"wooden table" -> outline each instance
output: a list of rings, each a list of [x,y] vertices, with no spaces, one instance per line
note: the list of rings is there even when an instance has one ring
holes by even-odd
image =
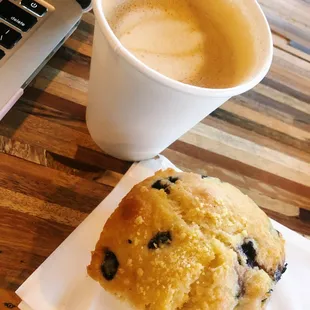
[[[85,15],[78,29],[42,70],[20,100],[0,123],[0,309],[14,308],[20,302],[14,292],[51,253],[111,191],[131,164],[107,156],[96,146],[90,137],[85,124],[85,107],[87,103],[87,93],[94,24],[94,16],[90,13]],[[230,100],[164,151],[164,155],[182,169],[218,177],[237,186],[256,201],[271,217],[304,235],[310,235],[310,36],[310,0],[260,0],[273,29],[275,46],[273,65],[267,77],[254,90]]]

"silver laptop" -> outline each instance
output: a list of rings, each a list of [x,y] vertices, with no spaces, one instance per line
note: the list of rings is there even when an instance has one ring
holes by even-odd
[[[39,71],[77,27],[83,13],[91,8],[91,0],[0,0],[0,121],[21,96],[24,90]]]

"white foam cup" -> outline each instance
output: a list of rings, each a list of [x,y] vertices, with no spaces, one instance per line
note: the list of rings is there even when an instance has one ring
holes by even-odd
[[[257,34],[261,47],[260,60],[249,78],[241,84],[231,88],[221,89],[202,88],[182,83],[167,77],[150,68],[139,60],[123,46],[114,34],[107,21],[106,16],[122,1],[110,0],[93,0],[93,7],[96,19],[89,89],[89,97],[86,116],[87,124],[90,134],[98,146],[108,154],[121,159],[137,161],[151,158],[158,154],[204,118],[232,97],[250,90],[262,80],[267,73],[271,64],[273,51],[272,37],[268,23],[258,3],[254,0],[237,0],[246,3],[250,18],[254,25],[259,30]]]

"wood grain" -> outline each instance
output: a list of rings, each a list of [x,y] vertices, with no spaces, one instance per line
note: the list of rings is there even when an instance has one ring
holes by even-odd
[[[99,149],[89,135],[85,121],[85,116],[94,25],[94,15],[88,12],[84,17],[77,30],[65,43],[38,75],[19,101],[0,123],[0,310],[17,309],[20,301],[14,292],[28,277],[114,188],[131,164],[111,157]],[[256,87],[247,93],[231,99],[165,150],[163,154],[182,169],[220,178],[235,185],[254,200],[274,219],[305,236],[310,237],[310,56],[307,52],[310,47],[310,2],[303,0],[259,0],[272,28],[275,49],[273,64],[267,77]]]

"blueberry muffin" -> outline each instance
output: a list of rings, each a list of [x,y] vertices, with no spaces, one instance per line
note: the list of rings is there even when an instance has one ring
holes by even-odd
[[[122,201],[105,225],[92,256],[91,263],[88,267],[88,274],[106,290],[125,300],[137,309],[161,310],[180,309],[207,310],[252,309],[264,309],[274,287],[286,269],[284,246],[284,241],[280,233],[274,229],[268,217],[252,200],[230,184],[224,183],[217,179],[190,173],[176,172],[171,169],[159,172],[135,186]]]

